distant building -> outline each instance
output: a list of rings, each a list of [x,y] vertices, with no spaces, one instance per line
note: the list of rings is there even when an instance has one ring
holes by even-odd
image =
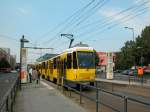
[[[10,64],[10,48],[0,48],[1,55],[0,58],[1,56],[0,60],[2,58],[5,58]],[[6,57],[3,57],[4,56]]]
[[[10,58],[10,64],[12,69],[15,69],[16,65],[16,55],[11,55]]]
[[[2,58],[6,58],[7,56],[6,52],[2,49],[0,47],[0,61]]]
[[[10,65],[12,69],[14,69],[16,64],[16,56],[10,54],[10,48],[0,48],[0,60],[3,58],[7,60]]]

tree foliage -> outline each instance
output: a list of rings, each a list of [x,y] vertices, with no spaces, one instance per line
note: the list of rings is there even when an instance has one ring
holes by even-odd
[[[4,58],[3,57],[0,61],[0,68],[9,68],[10,66],[10,65],[6,59]]]
[[[136,38],[135,42],[130,40],[130,41],[125,42],[125,45],[121,48],[121,52],[117,53],[116,56],[116,69],[126,69],[131,67],[135,65],[145,65],[150,64],[150,26],[146,26],[142,32],[141,35],[140,35]]]

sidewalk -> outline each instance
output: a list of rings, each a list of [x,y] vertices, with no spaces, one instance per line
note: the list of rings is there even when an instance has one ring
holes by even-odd
[[[88,111],[84,109],[77,104],[61,94],[60,91],[57,90],[52,87],[46,83],[42,81],[40,85],[30,84],[25,85],[22,87],[22,91],[19,91],[17,96],[16,98],[16,102],[14,106],[14,112],[86,112]]]

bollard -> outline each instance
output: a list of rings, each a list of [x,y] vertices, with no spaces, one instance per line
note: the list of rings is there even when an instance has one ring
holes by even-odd
[[[80,105],[82,102],[82,85],[80,83]]]
[[[124,96],[124,112],[127,112],[127,98],[128,97]]]

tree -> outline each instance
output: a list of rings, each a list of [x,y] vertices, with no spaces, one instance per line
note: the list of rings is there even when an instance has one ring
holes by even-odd
[[[150,26],[146,26],[142,32],[141,35],[140,35],[137,37],[135,42],[131,41],[132,40],[125,42],[125,44],[121,49],[120,54],[119,52],[116,56],[116,69],[126,69],[131,67],[135,65],[145,65],[150,64]]]
[[[9,68],[10,66],[10,65],[6,59],[4,58],[3,57],[0,61],[0,68]]]

